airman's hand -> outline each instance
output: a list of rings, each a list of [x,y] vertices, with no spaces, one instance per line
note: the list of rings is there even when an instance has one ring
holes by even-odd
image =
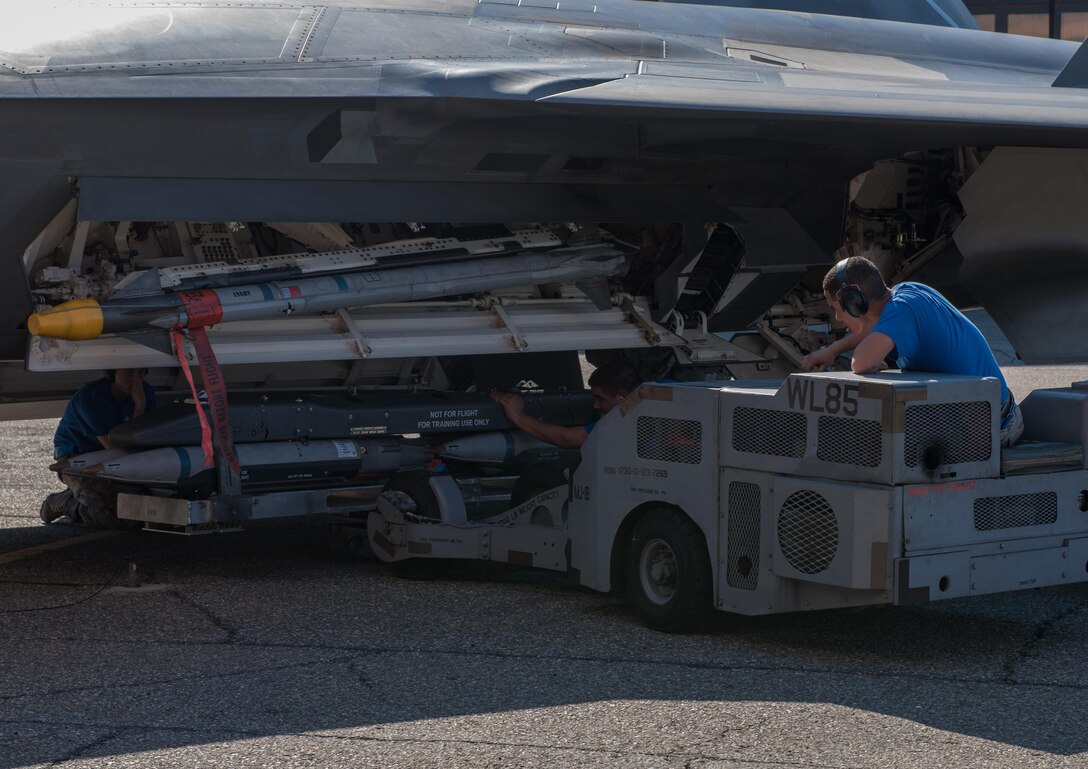
[[[501,392],[493,392],[491,395],[492,399],[499,403],[502,407],[508,419],[512,422],[516,422],[523,415],[524,403],[523,397],[515,393]]]
[[[805,356],[801,362],[801,369],[806,372],[815,371],[824,371],[830,368],[834,361],[836,356],[828,347],[823,347]]]

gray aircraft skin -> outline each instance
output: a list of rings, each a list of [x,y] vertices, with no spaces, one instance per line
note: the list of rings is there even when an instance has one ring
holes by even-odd
[[[26,353],[26,320],[33,308],[21,254],[77,190],[80,221],[498,222],[727,223],[764,273],[711,321],[716,329],[747,323],[806,275],[826,270],[842,240],[850,180],[879,161],[913,152],[995,147],[1060,149],[1063,166],[1075,167],[1088,134],[1088,60],[1075,43],[979,32],[959,0],[893,2],[862,0],[749,0],[695,5],[619,0],[347,0],[326,6],[276,2],[27,3],[0,30],[0,359],[21,360]],[[961,246],[943,282],[990,309],[1026,359],[1037,362],[1088,358],[1088,335],[1060,334],[1052,319],[1071,329],[1088,325],[1083,242],[1074,237],[1082,214],[1070,210],[1060,224],[1073,234],[1045,237],[1008,215],[1038,199],[1040,190],[1015,183],[1015,164],[1000,167],[993,152],[992,188],[1005,189],[1002,201],[963,201],[976,238]],[[1017,227],[1015,250],[1000,228]]]

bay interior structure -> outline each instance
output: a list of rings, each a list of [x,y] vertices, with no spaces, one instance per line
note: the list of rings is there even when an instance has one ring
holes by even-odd
[[[578,386],[577,349],[599,361],[623,349],[649,377],[785,376],[808,351],[837,333],[818,286],[822,273],[843,255],[867,255],[891,280],[923,279],[962,306],[986,306],[1026,362],[1083,360],[1088,339],[1054,331],[1052,308],[1061,307],[1063,330],[1083,323],[1083,221],[1062,204],[1084,193],[1078,162],[1085,144],[1087,74],[1075,42],[986,33],[959,0],[884,5],[856,0],[739,0],[697,4],[607,0],[582,7],[439,0],[352,0],[333,5],[193,2],[42,4],[14,19],[0,39],[4,198],[0,206],[0,350],[0,415],[55,414],[87,373],[105,366],[149,366],[158,389],[186,392],[166,317],[137,317],[132,304],[190,302],[182,325],[204,327],[231,391],[321,392],[380,387],[507,388],[524,381],[548,389]],[[544,258],[556,249],[596,249],[623,256],[615,271],[594,278],[524,273],[522,282],[449,284],[450,275],[500,259]],[[67,301],[94,317],[96,306],[128,306],[132,328],[91,340],[29,333],[28,318],[56,318]],[[346,295],[342,306],[311,305],[299,281],[368,281],[375,297],[398,264],[425,295],[398,294],[375,306]],[[264,315],[232,319],[218,310],[248,290],[263,300]]]

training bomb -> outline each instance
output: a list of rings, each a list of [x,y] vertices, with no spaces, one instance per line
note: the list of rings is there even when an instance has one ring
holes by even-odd
[[[427,436],[510,429],[514,426],[505,416],[502,406],[483,393],[418,392],[371,392],[361,395],[237,395],[230,399],[231,438],[235,444],[269,441],[346,438],[367,436],[416,434]],[[193,445],[201,442],[201,428],[193,403],[173,403],[116,426],[109,434],[110,441],[120,446],[145,448]],[[553,424],[568,425],[585,424],[594,418],[592,396],[585,392],[524,395],[525,413]]]

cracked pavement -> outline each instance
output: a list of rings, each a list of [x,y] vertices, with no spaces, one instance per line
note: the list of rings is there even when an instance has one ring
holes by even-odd
[[[316,521],[266,523],[237,534],[185,538],[136,532],[90,537],[84,528],[40,525],[37,506],[58,483],[46,469],[52,421],[0,423],[4,449],[0,479],[0,767],[414,767],[539,766],[721,769],[911,767],[1087,767],[1088,754],[1088,584],[861,612],[746,618],[719,615],[704,633],[666,636],[641,627],[620,599],[579,588],[552,574],[457,563],[438,581],[399,581],[377,564],[331,550],[326,528]],[[1015,369],[1009,375],[1015,392],[1088,378],[1088,369]]]

